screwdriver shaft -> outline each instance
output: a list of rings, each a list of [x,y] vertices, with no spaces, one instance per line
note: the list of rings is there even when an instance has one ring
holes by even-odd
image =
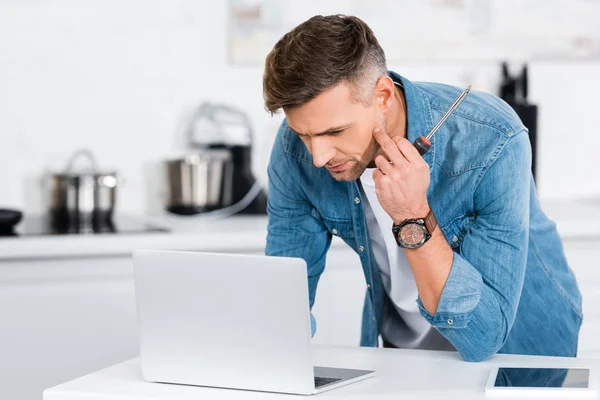
[[[433,135],[441,126],[445,121],[458,107],[467,95],[471,89],[471,85],[469,85],[454,102],[449,109],[440,120],[434,127],[426,137],[425,139],[429,141]]]

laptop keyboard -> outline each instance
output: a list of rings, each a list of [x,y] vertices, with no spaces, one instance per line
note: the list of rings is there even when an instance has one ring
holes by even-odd
[[[336,382],[341,380],[341,378],[336,378],[318,377],[314,377],[315,387],[316,388],[318,388],[326,385],[332,383]]]

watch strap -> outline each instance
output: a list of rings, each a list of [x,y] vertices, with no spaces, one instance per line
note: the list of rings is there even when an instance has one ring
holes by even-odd
[[[425,219],[425,225],[429,234],[432,235],[434,231],[438,224],[435,216],[432,209],[430,207],[430,210]]]

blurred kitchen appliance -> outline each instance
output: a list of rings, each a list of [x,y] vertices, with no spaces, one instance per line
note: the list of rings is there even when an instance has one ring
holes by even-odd
[[[231,154],[226,151],[212,151],[191,155],[182,158],[166,161],[170,196],[168,210],[173,213],[183,215],[189,215],[230,206],[232,201],[233,164]]]
[[[4,236],[13,235],[15,227],[21,220],[23,215],[21,211],[13,209],[0,209],[0,236]]]
[[[70,159],[64,172],[52,174],[50,178],[50,213],[52,221],[58,226],[80,225],[91,223],[101,223],[111,219],[115,206],[118,179],[115,171],[99,171],[95,158],[89,150],[83,149],[77,151]],[[76,169],[75,164],[82,159],[88,163],[84,169]]]
[[[529,131],[528,133],[532,150],[532,173],[535,179],[537,162],[537,126],[538,106],[528,102],[528,68],[526,64],[523,67],[520,75],[515,77],[510,75],[508,70],[508,66],[505,61],[502,65],[502,81],[500,85],[500,97],[508,103],[513,108]]]
[[[231,214],[265,214],[267,197],[251,170],[252,152],[252,129],[248,117],[241,111],[226,105],[207,103],[203,103],[194,115],[188,133],[188,143],[189,153],[186,157],[166,161],[169,196],[167,210],[175,214],[188,215],[220,210],[227,211]]]

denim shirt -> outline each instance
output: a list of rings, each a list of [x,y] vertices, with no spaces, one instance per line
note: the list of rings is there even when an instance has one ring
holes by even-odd
[[[494,95],[472,91],[432,138],[430,151],[423,156],[430,169],[431,182],[427,194],[429,204],[454,255],[452,267],[434,316],[427,312],[419,298],[415,299],[423,317],[442,334],[467,361],[482,361],[497,353],[567,356],[576,356],[578,332],[582,322],[581,297],[574,275],[568,266],[556,227],[540,207],[531,170],[531,149],[527,130],[511,107]],[[268,169],[269,177],[267,255],[301,257],[307,262],[310,307],[314,304],[318,280],[325,267],[326,255],[333,235],[339,236],[360,258],[367,287],[362,319],[361,346],[378,346],[381,323],[387,307],[392,307],[383,287],[370,247],[358,182],[337,182],[325,168],[316,168],[306,147],[284,120],[275,140]],[[403,85],[407,108],[407,137],[410,142],[430,131],[460,93],[462,89],[435,83],[412,82],[390,71],[391,79]],[[314,335],[316,326],[311,314]]]

